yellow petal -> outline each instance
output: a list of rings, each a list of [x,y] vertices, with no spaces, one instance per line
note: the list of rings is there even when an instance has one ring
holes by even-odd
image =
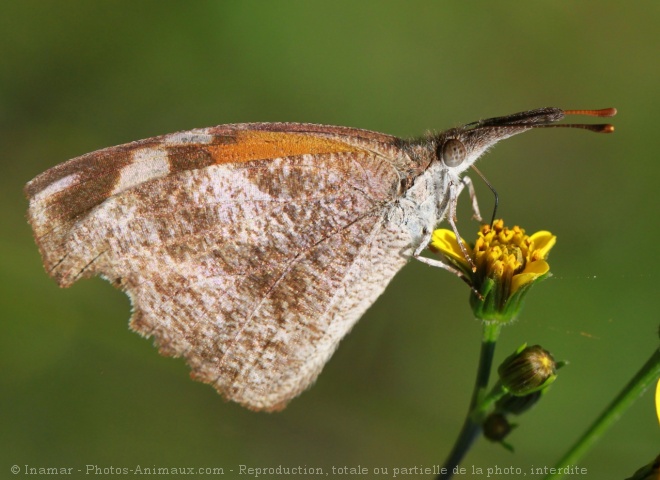
[[[467,268],[470,268],[457,241],[455,234],[450,230],[442,229],[438,229],[433,232],[430,244],[431,248],[436,250],[448,257],[463,265]]]
[[[539,260],[528,263],[522,273],[513,276],[511,283],[511,294],[513,294],[521,287],[535,280],[549,271],[549,264],[544,260]]]
[[[540,258],[547,258],[549,252],[551,248],[555,245],[556,241],[556,237],[548,231],[540,231],[536,232],[529,237],[533,244],[534,245],[535,257]]]
[[[660,422],[660,380],[658,380],[658,383],[655,388],[655,412],[658,416],[658,422]]]
[[[522,274],[535,274],[536,276],[540,276],[546,274],[550,268],[548,263],[544,260],[539,260],[537,261],[530,262],[526,264]]]

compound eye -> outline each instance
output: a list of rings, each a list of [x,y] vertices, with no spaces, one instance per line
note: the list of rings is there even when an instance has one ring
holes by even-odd
[[[466,149],[463,143],[456,139],[449,139],[444,144],[442,148],[442,162],[449,167],[457,167],[466,159],[467,153]]]

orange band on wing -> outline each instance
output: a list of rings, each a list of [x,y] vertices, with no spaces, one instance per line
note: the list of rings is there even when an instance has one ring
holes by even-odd
[[[208,149],[216,164],[245,162],[249,161],[307,154],[316,154],[357,151],[361,149],[340,141],[305,134],[246,130],[247,131],[238,131],[233,139],[235,142],[209,146]]]

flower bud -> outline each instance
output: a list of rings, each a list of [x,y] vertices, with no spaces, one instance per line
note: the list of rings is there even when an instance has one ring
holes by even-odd
[[[530,394],[522,396],[518,396],[510,394],[506,394],[496,402],[496,410],[507,414],[520,415],[535,405],[543,393],[539,390],[538,390]]]
[[[500,380],[505,389],[511,394],[517,396],[524,396],[540,390],[544,388],[554,381],[556,377],[556,364],[551,354],[540,346],[536,345],[529,347],[524,345],[517,352],[505,359],[498,369]]]
[[[483,424],[483,432],[485,437],[490,440],[496,442],[501,442],[511,432],[512,428],[511,424],[508,421],[505,416],[499,413],[491,413],[485,420]]]

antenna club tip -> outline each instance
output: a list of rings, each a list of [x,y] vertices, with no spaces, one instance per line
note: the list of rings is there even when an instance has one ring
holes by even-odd
[[[565,110],[563,111],[565,115],[582,115],[600,117],[614,117],[617,113],[617,109],[612,107],[612,108],[599,109],[591,110]]]
[[[601,132],[604,133],[612,133],[615,131],[615,127],[614,126],[610,124],[605,124],[607,125],[603,125]]]

